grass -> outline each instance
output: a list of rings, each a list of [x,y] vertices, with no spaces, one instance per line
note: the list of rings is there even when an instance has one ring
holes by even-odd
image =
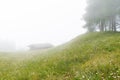
[[[107,32],[103,33],[99,33],[95,32],[97,33],[89,33],[79,36],[75,39],[74,39],[69,42],[65,44],[52,49],[42,51],[38,51],[24,52],[20,54],[18,53],[10,53],[12,54],[5,53],[1,53],[0,56],[0,80],[120,80],[120,33]]]

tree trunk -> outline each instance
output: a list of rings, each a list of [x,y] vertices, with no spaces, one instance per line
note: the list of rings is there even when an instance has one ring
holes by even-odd
[[[100,23],[99,28],[100,26],[100,31],[103,32],[104,30],[104,21],[101,20]]]
[[[111,21],[112,25],[112,31],[116,31],[116,21],[115,17],[112,17]]]

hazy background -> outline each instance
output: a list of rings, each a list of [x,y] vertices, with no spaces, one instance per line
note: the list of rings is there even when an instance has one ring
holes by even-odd
[[[82,16],[85,12],[85,8],[86,4],[85,0],[1,0],[0,3],[0,43],[4,43],[7,45],[6,43],[14,43],[9,45],[11,45],[14,47],[16,46],[15,50],[16,49],[19,50],[24,49],[27,45],[35,43],[50,43],[54,45],[59,45],[64,43],[70,40],[80,34],[84,33],[87,30],[85,30],[81,27],[86,23],[82,20]]]

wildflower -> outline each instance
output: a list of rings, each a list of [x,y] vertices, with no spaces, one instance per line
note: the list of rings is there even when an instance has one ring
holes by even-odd
[[[113,73],[109,74],[112,75],[113,75]]]
[[[119,71],[116,72],[119,73]]]
[[[82,77],[83,78],[85,78],[84,74]]]
[[[112,77],[116,79],[118,77],[114,76]]]

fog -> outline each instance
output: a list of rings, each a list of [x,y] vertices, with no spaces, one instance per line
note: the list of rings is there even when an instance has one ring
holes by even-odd
[[[86,32],[86,30],[81,27],[85,24],[85,23],[82,18],[82,16],[85,12],[86,2],[85,0],[1,0],[0,2],[0,45],[16,47],[14,49],[21,50],[25,49],[28,45],[36,43],[50,43],[56,46],[64,43],[68,41],[81,34]],[[2,45],[1,43],[5,42]],[[6,50],[8,49],[4,49],[2,50]]]

